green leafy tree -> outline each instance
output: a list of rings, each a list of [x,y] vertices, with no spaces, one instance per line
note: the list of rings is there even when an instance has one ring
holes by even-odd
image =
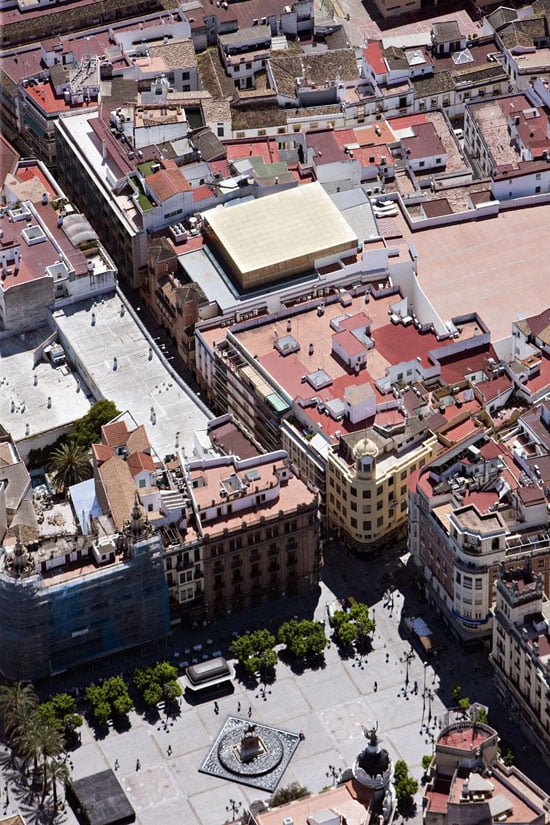
[[[59,492],[64,492],[71,486],[92,477],[92,467],[88,450],[75,441],[71,439],[52,451],[48,468],[55,489]]]
[[[75,442],[87,450],[94,443],[101,441],[101,428],[110,421],[115,418],[120,414],[113,401],[102,399],[92,405],[89,411],[81,418],[76,423],[72,435]]]
[[[265,629],[260,629],[236,638],[231,645],[231,653],[250,675],[260,672],[265,674],[274,669],[277,663],[277,654],[274,649],[276,640],[272,633]]]
[[[355,603],[349,611],[337,611],[333,617],[333,625],[335,629],[335,635],[337,642],[345,646],[349,646],[356,642],[363,646],[370,642],[376,627],[374,620],[370,618],[368,605],[361,603]]]
[[[466,711],[470,708],[471,702],[469,698],[467,697],[463,697],[459,699],[458,703],[458,707],[464,711]]]
[[[357,638],[357,629],[354,623],[349,621],[347,615],[342,611],[338,611],[333,618],[333,625],[335,629],[335,636],[338,643],[345,647],[353,645]],[[340,614],[343,618],[342,620],[337,619]]]
[[[133,707],[133,703],[129,695],[127,686],[123,679],[117,675],[106,680],[101,685],[92,685],[86,688],[86,697],[90,704],[92,714],[99,723],[105,723],[114,716],[122,717],[128,714]]]
[[[431,754],[425,754],[422,758],[422,766],[425,772],[427,772],[432,762],[433,758]]]
[[[77,713],[76,700],[70,695],[65,693],[55,695],[48,701],[40,705],[38,711],[52,722],[58,722],[61,726],[66,740],[70,739],[75,733],[78,728],[82,726],[83,720],[81,715]]]
[[[309,660],[321,655],[327,644],[323,625],[311,620],[303,619],[301,620],[291,620],[285,623],[279,628],[278,637],[279,642],[285,644],[288,650],[294,658]]]
[[[408,766],[404,760],[396,760],[394,771],[394,782],[396,795],[398,802],[403,804],[409,802],[418,790],[418,783],[416,779],[409,774]]]
[[[25,684],[19,681],[9,685],[4,685],[0,686],[0,717],[6,734],[10,739],[20,731],[21,727],[25,725],[36,708],[38,703],[37,697],[32,684]]]
[[[460,685],[456,684],[452,687],[451,695],[454,701],[458,703],[462,695],[462,688]]]
[[[269,807],[272,808],[280,806],[296,800],[304,798],[310,795],[309,791],[306,787],[302,786],[297,782],[294,782],[289,785],[278,789],[269,800]]]
[[[350,620],[355,624],[357,636],[357,641],[361,644],[365,644],[371,641],[372,636],[376,628],[376,624],[369,614],[369,609],[367,605],[363,603],[356,603],[351,608],[349,612]]]
[[[513,751],[508,745],[504,745],[498,749],[499,755],[501,760],[505,766],[510,767],[514,764],[515,760],[515,756]]]
[[[133,682],[135,687],[142,696],[146,704],[153,707],[162,701],[169,702],[175,700],[182,692],[177,678],[178,674],[177,669],[168,662],[162,661],[151,667],[146,667],[138,669],[134,672]]]

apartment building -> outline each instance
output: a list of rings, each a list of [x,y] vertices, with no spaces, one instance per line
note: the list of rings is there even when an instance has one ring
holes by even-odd
[[[56,64],[47,72],[42,72],[37,76],[24,78],[19,84],[19,110],[21,121],[22,138],[31,148],[33,155],[39,157],[50,167],[56,169],[55,125],[62,112],[84,110],[97,107],[100,84],[99,58],[94,55],[89,55],[73,65]]]
[[[466,644],[476,644],[491,636],[495,586],[501,564],[507,569],[529,558],[533,570],[541,575],[547,588],[550,583],[550,551],[548,537],[548,512],[546,491],[532,466],[517,459],[517,450],[511,445],[496,441],[481,429],[457,445],[445,451],[416,474],[411,481],[409,501],[409,546],[423,579],[427,598],[444,619],[453,634]]]
[[[374,552],[405,537],[407,530],[407,486],[410,475],[423,466],[442,448],[436,436],[423,421],[411,419],[393,426],[376,425],[363,432],[341,437],[339,444],[328,451],[326,471],[327,518],[332,531],[346,544],[359,553]]]
[[[255,79],[257,74],[263,71],[272,47],[271,27],[265,24],[254,26],[218,36],[218,43],[221,59],[226,72],[233,80],[239,89],[255,88]]]
[[[115,289],[117,270],[85,216],[77,212],[66,200],[62,191],[55,185],[43,166],[35,161],[19,161],[13,174],[8,175],[3,185],[7,204],[0,212],[0,332],[18,332],[34,328],[47,320],[49,310],[88,298],[111,292]]]
[[[524,564],[508,570],[501,568],[496,583],[496,598],[494,612],[491,661],[494,669],[496,687],[506,705],[519,714],[531,734],[532,741],[547,760],[550,752],[550,602],[545,595],[542,575],[535,572],[528,558]]]
[[[550,192],[550,116],[546,107],[535,105],[528,91],[480,103],[470,103],[465,106],[464,132],[465,136],[465,149],[480,175],[493,177],[491,188],[494,198],[501,200]]]
[[[19,509],[17,523],[4,538],[0,555],[0,633],[4,641],[0,657],[0,671],[10,679],[32,680],[48,676],[113,653],[160,639],[169,632],[168,597],[160,537],[152,534],[143,519],[143,512],[137,506],[120,532],[97,535],[83,535],[77,526],[69,506],[52,508],[44,499],[29,508]]]
[[[519,820],[527,825],[545,825],[550,815],[550,799],[547,794],[516,767],[506,767],[499,758],[498,749],[499,738],[496,730],[486,723],[464,719],[464,715],[451,710],[445,716],[442,729],[436,740],[434,753],[423,795],[423,818],[427,825],[447,825],[451,823],[477,825],[495,825],[500,822]]]
[[[245,609],[311,589],[318,582],[321,559],[317,495],[291,473],[287,455],[283,450],[239,460],[233,456],[190,461],[186,469],[189,494],[192,502],[195,528],[203,543],[205,590],[205,614],[211,618]]]
[[[108,518],[116,529],[122,529],[137,503],[142,509],[149,529],[160,537],[172,620],[186,623],[227,614],[310,589],[317,583],[321,561],[317,496],[291,473],[287,453],[280,451],[260,456],[254,445],[238,431],[230,433],[224,420],[209,429],[210,448],[201,457],[183,461],[176,453],[164,463],[154,454],[143,426],[130,428],[124,418],[105,426],[102,431],[102,442],[93,446],[94,481],[95,496],[104,519]],[[225,453],[224,440],[228,438],[241,457]],[[74,492],[78,498],[85,498],[83,488]]]

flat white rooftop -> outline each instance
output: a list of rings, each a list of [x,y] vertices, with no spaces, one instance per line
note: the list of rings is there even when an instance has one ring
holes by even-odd
[[[35,348],[47,339],[52,332],[46,325],[29,332],[0,340],[0,422],[17,442],[68,425],[87,413],[90,403],[75,376],[68,364],[54,369],[48,361],[42,361],[33,369],[33,353]],[[51,398],[51,407],[47,405]]]
[[[319,183],[311,183],[226,208],[220,207],[207,211],[204,216],[224,250],[235,266],[243,275],[279,265],[290,260],[330,255],[332,250],[357,245],[357,236]]]
[[[54,320],[67,344],[66,351],[74,359],[90,388],[96,395],[112,400],[121,412],[129,411],[138,424],[145,425],[152,445],[160,458],[174,451],[179,431],[179,446],[192,454],[193,437],[195,429],[204,429],[209,418],[203,410],[191,389],[176,380],[155,353],[149,358],[150,343],[127,309],[121,316],[121,298],[114,295],[94,305],[90,300],[55,311]],[[95,324],[92,326],[92,312],[95,313]]]

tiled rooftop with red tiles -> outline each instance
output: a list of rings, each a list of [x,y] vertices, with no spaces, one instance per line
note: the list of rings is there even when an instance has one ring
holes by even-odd
[[[26,91],[28,95],[36,104],[41,109],[47,114],[53,114],[70,110],[92,108],[97,106],[97,100],[93,100],[73,105],[65,101],[64,96],[56,96],[52,84],[48,81],[43,82],[38,85],[27,86]]]
[[[380,41],[374,40],[369,42],[367,46],[363,48],[363,53],[364,59],[372,68],[375,74],[379,75],[387,73],[387,67],[383,55]]]
[[[227,153],[228,162],[249,157],[261,157],[265,164],[280,162],[280,157],[276,140],[265,140],[263,141],[256,141],[228,143],[224,143]]]

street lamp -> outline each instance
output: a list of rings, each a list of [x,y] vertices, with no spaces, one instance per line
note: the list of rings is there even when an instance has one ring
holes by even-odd
[[[332,779],[333,783],[335,787],[340,775],[341,771],[342,770],[331,764],[329,764],[326,774],[327,777]]]
[[[414,656],[413,650],[411,650],[405,654],[406,667],[405,684],[405,695],[407,695],[408,686],[409,682],[409,668],[410,662]]]
[[[232,816],[233,820],[238,816],[242,808],[242,803],[230,798],[229,800],[229,804],[225,806],[226,812]]]

